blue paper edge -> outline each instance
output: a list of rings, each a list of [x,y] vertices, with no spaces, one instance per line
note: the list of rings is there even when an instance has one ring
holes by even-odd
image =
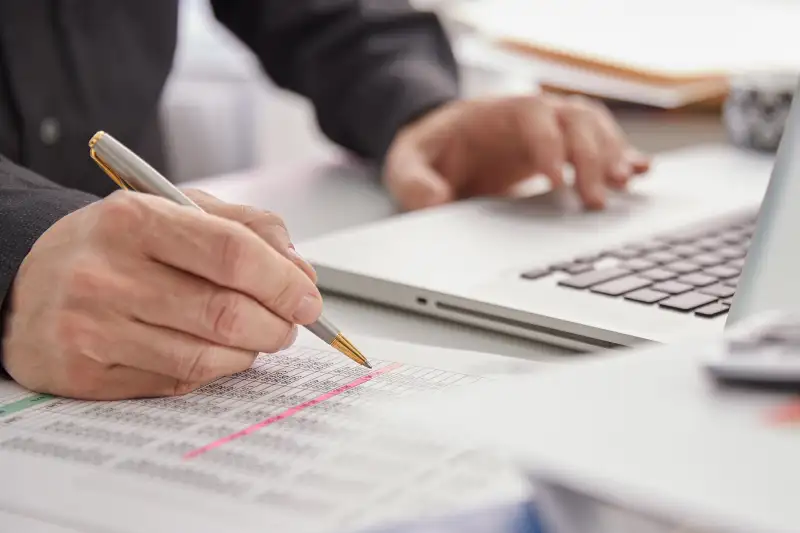
[[[386,526],[372,527],[359,533],[545,533],[537,509],[532,501],[520,501],[514,503],[473,510],[455,514],[411,522],[401,522]]]

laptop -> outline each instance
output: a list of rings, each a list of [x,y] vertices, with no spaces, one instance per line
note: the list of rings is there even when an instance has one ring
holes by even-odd
[[[326,235],[303,243],[302,252],[318,270],[320,288],[327,291],[583,351],[636,345],[642,342],[666,343],[687,336],[721,332],[726,323],[761,310],[800,301],[800,154],[800,106],[795,99],[777,157],[756,155],[727,146],[697,147],[659,157],[648,175],[638,178],[627,193],[612,195],[604,212],[589,212],[582,208],[573,190],[563,189],[525,197],[472,199],[437,208],[399,215],[379,222]]]

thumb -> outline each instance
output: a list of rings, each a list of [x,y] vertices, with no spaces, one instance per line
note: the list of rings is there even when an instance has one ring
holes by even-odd
[[[414,210],[437,206],[454,201],[454,192],[452,186],[445,178],[425,161],[409,158],[404,161],[399,161],[392,163],[387,167],[385,180],[389,191],[402,208],[406,210]]]

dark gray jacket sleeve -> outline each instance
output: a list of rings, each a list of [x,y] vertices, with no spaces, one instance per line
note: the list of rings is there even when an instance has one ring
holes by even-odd
[[[9,290],[20,265],[36,240],[53,224],[64,216],[96,200],[93,196],[59,186],[24,168],[17,166],[0,154],[0,363],[2,363],[3,328],[7,307]]]
[[[331,140],[363,157],[381,160],[399,127],[433,108],[457,97],[458,89],[456,64],[444,30],[435,15],[412,8],[407,0],[212,0],[215,16],[256,53],[268,75],[280,86],[308,97],[314,103],[320,128]]]

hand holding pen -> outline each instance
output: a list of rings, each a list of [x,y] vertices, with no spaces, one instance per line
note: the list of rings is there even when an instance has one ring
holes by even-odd
[[[241,219],[229,219],[227,209],[246,214],[240,207],[227,207],[205,196],[195,196],[195,201],[218,216],[187,208],[154,195],[119,192],[81,208],[54,223],[33,246],[15,279],[10,296],[4,339],[4,366],[19,383],[36,391],[85,399],[116,399],[184,394],[220,377],[249,369],[258,351],[275,352],[292,343],[296,324],[312,326],[321,322],[322,299],[311,276],[290,259],[287,249],[277,249],[279,230],[271,227],[248,228]],[[259,233],[272,235],[274,246],[267,246]]]
[[[90,155],[115,183],[123,189],[141,192],[158,196],[187,207],[202,211],[202,208],[185,195],[169,181],[117,140],[102,131],[95,134],[89,142]],[[319,295],[315,288],[314,292],[303,296],[296,313],[300,312],[301,316],[294,316],[295,322],[304,325],[316,336],[362,366],[371,368],[369,362],[358,350],[330,321],[318,314],[318,318],[312,323],[307,323],[301,309],[309,307],[311,301],[317,302]],[[261,236],[278,251],[285,250],[290,258],[298,262],[307,273],[313,270],[293,249],[288,238],[288,232],[279,217],[272,215],[272,219],[286,234],[286,239],[269,239],[268,232]],[[221,208],[222,202],[214,202],[205,194],[206,201],[215,209],[213,213],[224,216],[234,210]],[[235,216],[230,216],[231,219],[244,223],[251,215],[241,213],[242,206],[237,207]]]

